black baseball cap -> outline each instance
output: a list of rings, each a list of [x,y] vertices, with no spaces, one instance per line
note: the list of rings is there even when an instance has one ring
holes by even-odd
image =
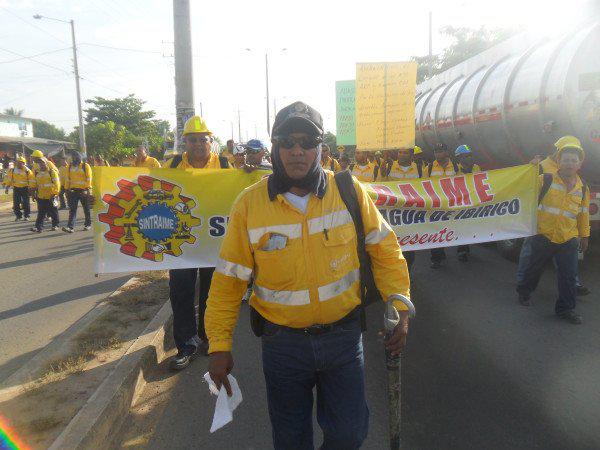
[[[320,113],[308,105],[302,102],[295,102],[280,110],[276,115],[272,130],[272,137],[283,136],[296,132],[303,132],[312,135],[322,136],[324,132],[323,127],[323,121]]]

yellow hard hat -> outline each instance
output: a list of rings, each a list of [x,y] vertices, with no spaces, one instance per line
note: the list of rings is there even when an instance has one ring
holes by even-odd
[[[204,119],[199,116],[192,116],[185,123],[182,135],[184,136],[188,134],[195,133],[205,133],[212,136],[212,132],[208,128]]]
[[[343,152],[345,149],[346,148],[342,145],[338,145],[337,148],[337,149],[339,152]]]
[[[422,149],[418,146],[415,145],[414,148],[413,154],[415,155],[420,154],[422,153]]]
[[[16,159],[16,161],[26,163],[26,159],[22,156],[18,156]]]
[[[43,152],[39,150],[34,150],[31,155],[32,158],[43,158],[44,156]]]
[[[557,157],[560,158],[562,151],[568,148],[571,149],[575,149],[579,152],[581,161],[585,158],[585,153],[579,139],[573,136],[568,135],[562,137],[558,139],[554,145],[557,149]]]

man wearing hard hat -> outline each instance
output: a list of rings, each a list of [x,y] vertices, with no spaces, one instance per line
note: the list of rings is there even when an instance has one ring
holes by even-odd
[[[519,303],[524,306],[531,306],[530,298],[538,283],[547,263],[554,258],[556,263],[559,295],[555,305],[555,312],[557,316],[573,324],[582,324],[582,317],[575,312],[576,302],[576,281],[578,258],[578,249],[583,252],[587,250],[590,233],[589,214],[590,190],[577,174],[582,164],[585,154],[578,139],[568,135],[557,142],[557,155],[558,171],[554,174],[543,174],[539,176],[538,234],[526,239],[531,250],[529,257],[520,265],[522,269],[522,278],[518,280],[517,289]]]
[[[15,216],[15,221],[23,220],[28,221],[30,214],[30,200],[29,189],[33,187],[33,173],[26,165],[26,159],[22,156],[16,157],[16,164],[14,168],[9,169],[4,179],[5,193],[8,194],[9,187],[13,187],[13,209]]]
[[[43,159],[48,163],[46,164],[49,170],[58,170],[56,166],[53,162],[46,158],[41,150],[34,150],[31,155],[32,160],[33,162],[32,166],[34,173],[38,170],[39,170],[39,160]]]
[[[92,171],[90,166],[87,162],[83,162],[81,154],[77,151],[72,152],[71,162],[66,170],[65,187],[69,204],[69,216],[67,226],[62,228],[63,232],[73,233],[77,214],[78,203],[81,203],[84,213],[85,220],[84,223],[84,231],[91,230],[90,195],[90,191],[92,187]]]
[[[206,355],[208,350],[208,342],[204,326],[204,315],[214,267],[205,267],[201,268],[175,269],[169,271],[169,279],[170,299],[173,312],[173,334],[178,353],[169,363],[172,370],[181,370],[188,366],[193,356],[199,352]],[[185,142],[185,150],[183,154],[175,156],[166,162],[164,167],[175,169],[226,169],[230,167],[227,159],[211,152],[212,133],[208,128],[205,121],[199,116],[194,116],[186,121],[182,135]],[[199,277],[199,293],[198,297],[199,305],[198,322],[196,321],[195,304],[195,285]]]

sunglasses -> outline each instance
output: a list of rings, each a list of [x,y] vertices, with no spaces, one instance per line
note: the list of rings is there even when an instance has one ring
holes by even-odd
[[[289,149],[293,148],[296,144],[300,145],[304,150],[307,150],[315,148],[322,143],[322,138],[318,137],[306,137],[296,138],[289,136],[284,137],[280,137],[276,138],[277,143],[282,147]]]
[[[246,147],[246,153],[255,154],[256,154],[260,152],[264,150],[262,149],[257,149]]]
[[[193,144],[198,143],[203,143],[201,142],[207,143],[205,142],[210,142],[210,138],[206,137],[187,137],[186,140],[191,143]]]

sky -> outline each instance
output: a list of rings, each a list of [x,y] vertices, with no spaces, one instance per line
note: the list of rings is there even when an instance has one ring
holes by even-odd
[[[210,129],[224,140],[233,136],[236,141],[257,138],[268,140],[266,112],[265,72],[265,53],[269,54],[269,74],[271,123],[277,109],[301,99],[322,113],[326,130],[335,131],[335,80],[355,79],[356,62],[402,61],[428,52],[428,11],[433,13],[433,52],[439,53],[449,42],[438,30],[445,25],[488,28],[519,27],[542,35],[551,30],[561,30],[571,24],[586,0],[572,0],[562,9],[545,0],[477,0],[366,1],[304,0],[300,2],[256,0],[212,1],[191,0],[191,11],[194,87],[196,111],[200,115],[200,106]],[[46,120],[70,132],[78,122],[69,24],[47,19],[35,20],[33,14],[75,22],[82,97],[123,97],[132,93],[146,101],[146,107],[155,111],[157,117],[175,123],[175,103],[172,0],[0,0],[0,111],[9,106],[24,110],[24,116]]]

